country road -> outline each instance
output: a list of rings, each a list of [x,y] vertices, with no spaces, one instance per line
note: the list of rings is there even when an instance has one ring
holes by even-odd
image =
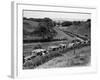
[[[78,34],[73,33],[68,31],[64,31],[59,28],[59,30],[60,30],[66,34],[74,38],[74,39],[78,39],[82,41],[87,40],[85,39],[88,39],[83,36],[81,36]]]

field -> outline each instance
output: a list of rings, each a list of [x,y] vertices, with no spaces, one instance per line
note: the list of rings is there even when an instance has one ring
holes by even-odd
[[[42,65],[41,65],[38,67],[36,68],[53,68],[66,67],[78,66],[82,66],[83,64],[83,66],[90,65],[90,57],[91,53],[90,55],[91,51],[90,46],[86,47],[84,47],[80,49],[76,49],[75,51],[75,55],[74,52],[73,50],[72,50],[62,54],[62,56],[57,57],[47,62]],[[83,59],[81,61],[80,57],[81,55]]]

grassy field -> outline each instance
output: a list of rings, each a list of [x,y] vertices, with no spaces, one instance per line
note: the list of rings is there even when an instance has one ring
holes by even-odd
[[[57,57],[37,67],[38,68],[52,68],[65,67],[79,66],[85,66],[90,64],[90,60],[91,52],[90,46],[86,46],[88,47],[85,47],[78,49],[75,50],[75,55],[73,50],[72,50],[65,53],[62,53],[62,56]]]

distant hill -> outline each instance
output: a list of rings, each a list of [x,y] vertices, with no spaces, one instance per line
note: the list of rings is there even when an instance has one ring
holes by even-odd
[[[79,34],[83,36],[87,36],[89,39],[91,36],[91,23],[89,22],[82,22],[78,25],[76,25],[74,24],[66,28],[67,27],[63,28],[65,27],[61,28],[63,31],[68,31]]]

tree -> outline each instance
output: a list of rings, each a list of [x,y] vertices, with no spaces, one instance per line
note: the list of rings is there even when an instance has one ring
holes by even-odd
[[[80,25],[81,23],[81,21],[73,21],[73,25]]]
[[[91,22],[91,19],[87,19],[87,22]]]
[[[91,19],[87,19],[87,20],[88,25],[87,25],[90,29],[91,27]]]
[[[42,49],[42,46],[39,44],[35,46],[34,49]]]
[[[50,28],[54,27],[54,21],[53,23],[52,19],[46,17],[42,20],[47,23],[47,27],[51,27]]]
[[[56,34],[56,32],[53,28],[52,22],[50,21],[47,20],[49,19],[44,19],[47,21],[41,22],[40,22],[38,27],[35,29],[34,34],[36,34],[44,39],[46,39],[51,40]]]
[[[72,25],[72,22],[70,21],[64,21],[63,23],[62,21],[62,26],[68,26]]]

